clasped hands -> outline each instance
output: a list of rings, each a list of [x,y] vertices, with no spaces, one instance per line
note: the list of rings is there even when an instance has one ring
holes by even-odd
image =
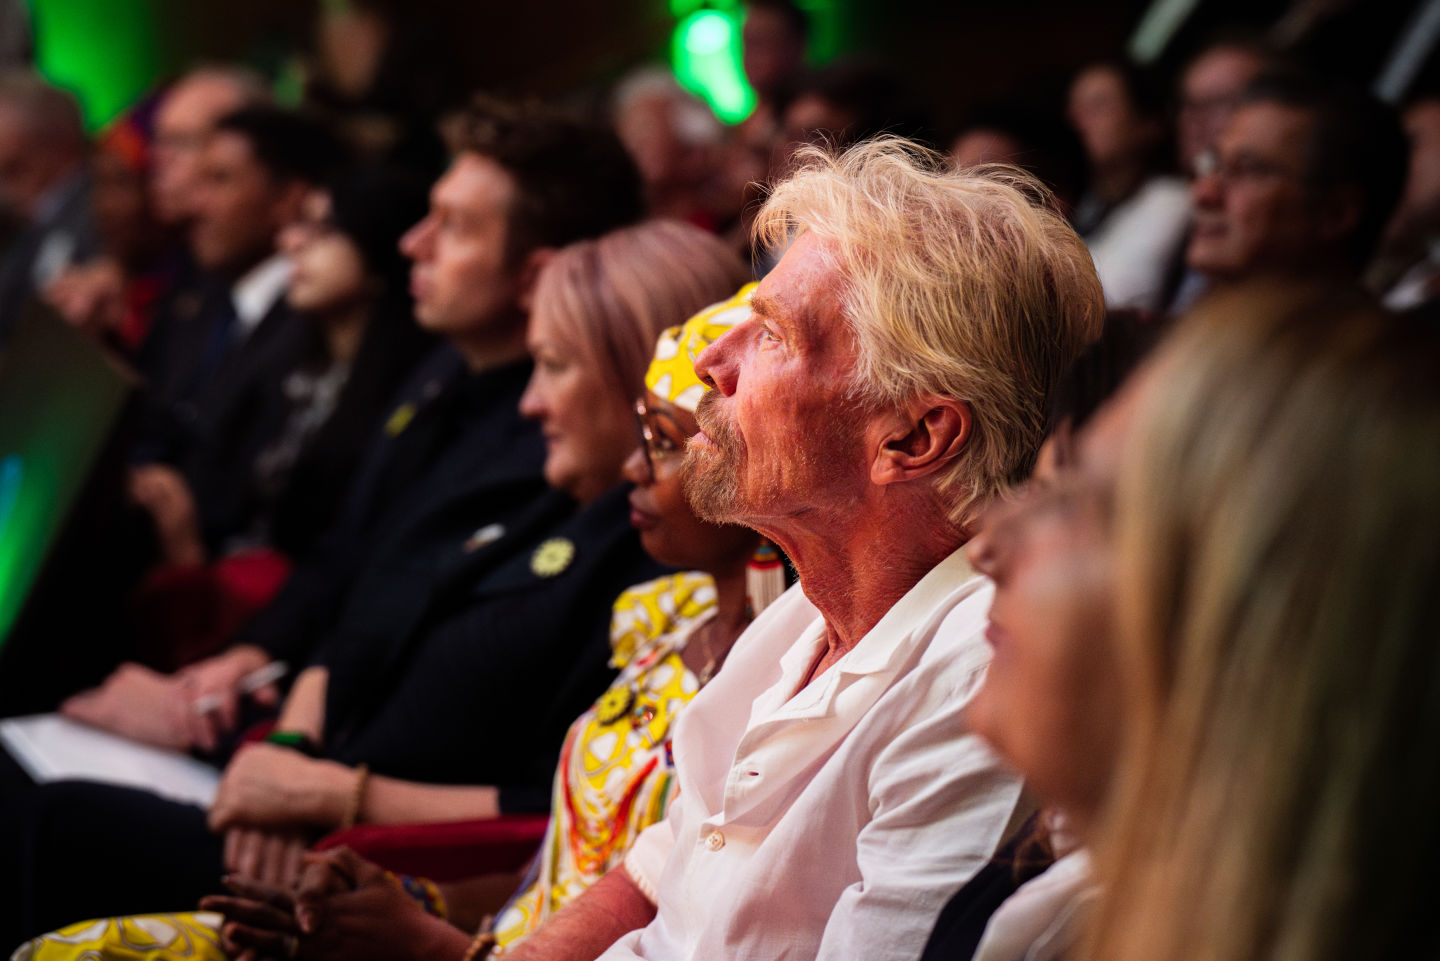
[[[289,887],[301,876],[305,853],[316,835],[334,829],[342,818],[354,781],[354,771],[338,763],[308,757],[290,749],[263,742],[241,748],[226,769],[207,817],[211,829],[225,835],[225,869],[243,878]]]
[[[220,937],[232,961],[287,960],[302,957],[309,961],[391,961],[403,958],[460,958],[470,938],[440,918],[429,915],[384,870],[345,847],[329,851],[304,853],[298,881],[292,889],[240,877],[226,877],[225,885],[233,894],[207,896],[199,907],[225,915]]]

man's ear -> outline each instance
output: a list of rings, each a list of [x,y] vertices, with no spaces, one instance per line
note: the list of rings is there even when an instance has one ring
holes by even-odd
[[[527,314],[532,310],[534,291],[538,277],[544,267],[555,254],[557,249],[550,247],[541,247],[533,250],[522,260],[517,273],[518,290],[517,301],[521,309]]]
[[[936,395],[924,395],[898,411],[894,429],[885,437],[872,464],[871,481],[877,484],[898,483],[924,477],[944,468],[958,456],[971,434],[973,419],[971,408],[964,402]]]

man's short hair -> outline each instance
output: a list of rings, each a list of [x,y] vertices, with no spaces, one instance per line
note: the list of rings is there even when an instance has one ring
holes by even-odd
[[[1314,119],[1310,142],[1305,145],[1306,187],[1314,196],[1339,187],[1355,188],[1361,199],[1361,217],[1347,244],[1352,263],[1360,268],[1370,259],[1404,189],[1409,151],[1401,122],[1393,109],[1360,89],[1294,69],[1272,71],[1255,79],[1240,96],[1240,105],[1273,104],[1305,112]]]
[[[538,247],[559,247],[637,222],[645,213],[642,182],[636,166],[610,126],[590,121],[542,105],[509,103],[477,97],[464,119],[457,146],[460,151],[478,154],[501,166],[515,182],[516,192],[507,227],[507,254],[513,263]]]
[[[956,398],[971,406],[972,432],[959,457],[939,480],[939,492],[951,501],[951,519],[960,526],[971,526],[986,503],[1002,489],[1027,475],[1042,438],[1050,394],[1066,366],[1100,331],[1104,314],[1103,293],[1088,251],[1074,231],[1050,205],[1044,187],[1018,168],[996,165],[947,170],[940,155],[898,138],[885,137],[862,143],[838,155],[813,147],[802,150],[798,172],[777,186],[757,218],[756,237],[771,246],[785,243],[799,232],[815,233],[842,278],[842,308],[856,339],[858,360],[851,387],[859,402],[894,406],[927,392]]]
[[[247,141],[257,161],[277,180],[297,180],[319,185],[334,177],[343,166],[346,158],[341,142],[325,124],[304,114],[271,106],[249,106],[230,113],[216,124],[215,132],[236,134]]]
[[[80,107],[75,97],[67,91],[52,85],[30,71],[12,71],[0,75],[0,105],[16,111],[22,119],[30,142],[44,149],[79,154],[85,151],[87,143]]]

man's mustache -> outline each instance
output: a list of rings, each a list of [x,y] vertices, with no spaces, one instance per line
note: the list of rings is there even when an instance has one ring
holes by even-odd
[[[715,446],[726,451],[733,450],[739,446],[740,440],[734,427],[719,411],[721,401],[717,392],[712,389],[703,395],[697,405],[695,415],[697,424]]]

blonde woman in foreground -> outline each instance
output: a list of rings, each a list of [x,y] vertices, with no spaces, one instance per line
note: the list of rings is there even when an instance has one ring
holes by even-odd
[[[1440,541],[1440,337],[1434,329],[1388,317],[1331,294],[1253,291],[1207,305],[1186,323],[1131,387],[1138,395],[1117,492],[1118,669],[1125,697],[1118,779],[1094,845],[1102,894],[1082,957],[1119,961],[1424,958],[1440,956],[1440,931],[1432,917],[1435,866],[1440,855]]]

